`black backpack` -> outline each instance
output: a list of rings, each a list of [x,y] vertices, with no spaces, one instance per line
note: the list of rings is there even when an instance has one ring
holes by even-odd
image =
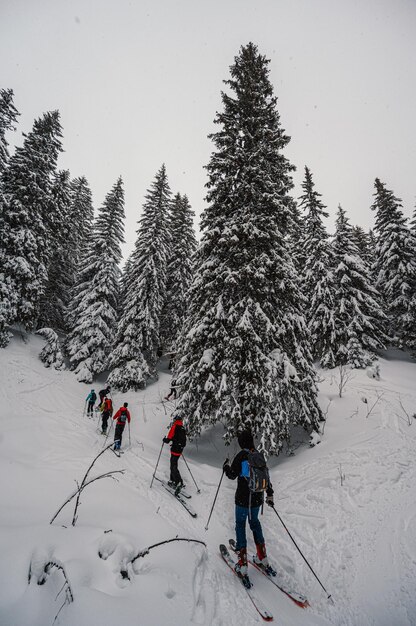
[[[180,452],[186,447],[187,439],[186,435],[186,431],[184,427],[180,425],[176,425],[173,441],[173,444],[175,448],[176,451]]]
[[[270,484],[269,471],[263,454],[256,450],[248,451],[247,460],[242,461],[242,467],[241,474],[247,481],[249,489],[251,493],[258,493],[266,491]]]
[[[119,419],[121,423],[125,423],[127,420],[127,411],[126,409],[122,409],[121,412],[120,417]]]

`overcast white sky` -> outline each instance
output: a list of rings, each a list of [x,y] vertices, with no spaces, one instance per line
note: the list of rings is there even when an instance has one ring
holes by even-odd
[[[304,164],[309,166],[330,213],[329,229],[339,202],[347,210],[352,222],[369,228],[373,222],[371,205],[374,179],[378,175],[403,201],[406,216],[414,211],[416,192],[416,0],[131,0],[0,0],[0,87],[14,89],[16,105],[22,115],[13,142],[22,144],[21,132],[30,130],[34,119],[47,110],[60,109],[63,127],[65,152],[58,166],[69,169],[72,177],[84,174],[90,183],[96,209],[120,174],[124,178],[126,195],[126,254],[134,244],[136,224],[144,195],[160,165],[165,161],[172,192],[187,193],[197,215],[204,206],[205,166],[213,147],[206,135],[212,131],[214,115],[221,106],[220,93],[229,68],[241,45],[253,41],[271,61],[271,79],[275,88],[282,125],[292,139],[285,153],[297,167],[294,196],[299,196]]]

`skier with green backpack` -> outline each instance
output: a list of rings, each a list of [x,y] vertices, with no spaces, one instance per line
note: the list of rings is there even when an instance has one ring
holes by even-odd
[[[256,546],[257,553],[254,558],[255,562],[265,568],[269,566],[264,538],[259,518],[259,514],[264,501],[264,492],[266,496],[266,502],[269,506],[274,507],[273,490],[266,462],[262,453],[256,450],[251,432],[246,430],[237,434],[237,438],[241,449],[235,457],[230,465],[228,459],[224,462],[223,470],[227,477],[232,480],[238,479],[237,489],[235,495],[235,517],[236,539],[235,549],[238,556],[238,561],[235,568],[237,573],[243,577],[247,577],[247,551],[246,522],[248,518]]]

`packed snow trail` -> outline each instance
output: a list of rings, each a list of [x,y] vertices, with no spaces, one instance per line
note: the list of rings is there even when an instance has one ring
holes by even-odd
[[[150,484],[162,440],[168,427],[173,403],[161,402],[170,387],[170,376],[162,371],[158,381],[139,393],[113,394],[114,410],[128,400],[132,415],[130,449],[127,429],[123,436],[124,453],[119,459],[109,452],[102,454],[90,476],[125,468],[125,476],[97,481],[82,492],[77,525],[72,528],[73,501],[65,507],[51,527],[49,520],[76,487],[94,457],[102,450],[105,438],[96,431],[98,416],[91,419],[83,415],[84,402],[91,388],[102,389],[106,380],[88,386],[77,383],[72,373],[45,369],[37,357],[44,342],[38,337],[30,337],[26,345],[18,336],[0,355],[2,378],[0,401],[1,430],[0,443],[1,496],[0,533],[0,623],[9,626],[44,626],[52,623],[62,603],[55,598],[62,584],[59,571],[51,574],[43,586],[27,582],[30,562],[39,569],[49,558],[63,564],[75,599],[61,610],[58,618],[60,626],[115,625],[171,626],[192,624],[226,626],[262,623],[237,580],[231,579],[218,553],[218,545],[233,534],[235,482],[224,478],[208,532],[204,529],[220,477],[223,459],[238,450],[223,447],[220,427],[211,430],[186,448],[186,459],[202,493],[198,495],[184,463],[179,464],[198,517],[194,519],[158,484]],[[285,583],[307,596],[311,606],[304,610],[297,607],[258,572],[252,571],[253,582],[278,623],[287,626],[412,626],[416,625],[415,578],[416,549],[415,456],[416,423],[408,425],[402,407],[411,415],[416,408],[416,364],[404,361],[381,359],[381,381],[370,380],[364,372],[358,372],[339,399],[335,372],[321,372],[321,405],[325,411],[330,400],[324,437],[313,449],[300,444],[294,456],[269,460],[275,492],[275,505],[309,562],[336,601],[332,607],[290,540],[273,511],[266,507],[261,519],[270,559]],[[135,561],[128,581],[119,574],[133,556],[146,546],[178,535],[206,541],[208,550],[196,545],[168,544]],[[169,446],[164,447],[157,476],[165,480],[169,475]],[[248,532],[249,550],[255,552],[251,536]],[[375,401],[375,409],[366,416]]]

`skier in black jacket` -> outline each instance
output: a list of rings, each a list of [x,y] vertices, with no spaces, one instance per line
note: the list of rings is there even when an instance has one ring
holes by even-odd
[[[248,431],[238,433],[238,443],[242,449],[235,457],[230,465],[228,459],[224,462],[223,469],[227,477],[232,480],[238,478],[237,489],[235,495],[235,510],[236,548],[238,555],[237,571],[243,576],[247,575],[247,554],[246,521],[248,516],[256,547],[257,553],[254,560],[264,567],[268,567],[268,562],[262,528],[258,516],[263,503],[263,492],[250,492],[247,479],[243,474],[244,464],[248,464],[247,460],[249,451],[254,451],[255,447],[252,434]],[[270,506],[274,506],[273,496],[274,492],[270,481],[266,491],[266,503]]]
[[[110,386],[106,387],[106,388],[99,391],[99,408],[103,404],[105,397],[109,394],[111,390]]]

